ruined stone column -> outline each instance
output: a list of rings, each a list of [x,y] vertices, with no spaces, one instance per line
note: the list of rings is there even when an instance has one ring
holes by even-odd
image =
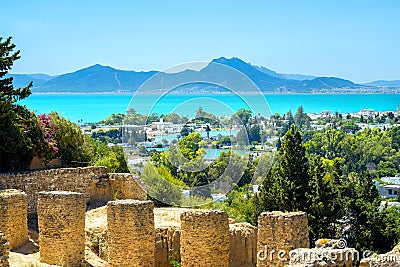
[[[228,267],[229,263],[229,245],[230,245],[228,216],[226,212],[211,210],[200,210],[196,211],[188,211],[181,214],[181,251],[182,267],[207,267],[211,266]]]
[[[248,223],[236,223],[229,225],[230,235],[230,254],[229,267],[252,267],[256,266],[257,260],[257,228]]]
[[[110,267],[154,267],[155,236],[154,213],[154,203],[151,201],[125,200],[109,201],[107,205],[108,250],[108,262]]]
[[[40,251],[40,261],[49,264],[54,264],[62,266],[79,266],[85,258],[85,234],[84,230],[85,224],[86,198],[84,194],[74,192],[60,191],[52,191],[50,192],[40,192],[38,198],[38,219],[39,229]]]
[[[0,267],[9,267],[9,263],[8,259],[10,247],[9,248],[9,243],[6,238],[4,234],[0,231]]]
[[[5,190],[0,190],[0,229],[6,236],[9,243],[11,249],[17,248],[23,244],[28,240],[28,231],[27,216],[28,204],[27,195],[23,192],[18,190],[12,189]]]
[[[263,212],[258,218],[258,234],[257,257],[257,267],[265,266],[278,267],[287,265],[289,262],[289,252],[294,249],[299,248],[309,248],[309,235],[307,214],[304,212],[294,212],[286,213],[274,211],[275,212]]]

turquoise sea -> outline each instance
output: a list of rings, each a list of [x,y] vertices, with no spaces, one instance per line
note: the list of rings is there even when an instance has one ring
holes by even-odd
[[[400,94],[281,94],[249,95],[239,96],[223,94],[207,95],[167,95],[161,98],[154,95],[104,94],[33,94],[20,103],[26,105],[29,109],[34,110],[38,113],[47,113],[54,110],[74,122],[81,120],[85,122],[97,122],[114,113],[124,113],[129,107],[135,109],[138,113],[149,114],[155,112],[159,114],[166,114],[170,112],[175,112],[181,115],[193,116],[199,107],[216,115],[229,115],[243,107],[252,109],[254,113],[266,116],[275,113],[283,114],[289,110],[295,113],[298,106],[302,105],[307,113],[319,113],[323,110],[337,111],[341,113],[357,112],[367,108],[377,111],[396,111],[400,101]]]

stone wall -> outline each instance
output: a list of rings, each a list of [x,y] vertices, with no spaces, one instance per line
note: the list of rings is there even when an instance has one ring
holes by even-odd
[[[0,230],[6,235],[10,245],[11,249],[15,249],[25,243],[28,239],[27,207],[28,205],[27,195],[23,192],[13,189],[6,190],[0,190]]]
[[[263,212],[258,218],[258,250],[259,256],[257,259],[257,267],[266,266],[274,267],[279,266],[286,266],[289,262],[289,252],[297,248],[309,248],[308,220],[305,212],[292,212],[288,213],[276,212]]]
[[[150,201],[126,200],[120,200],[116,201],[112,201],[107,204],[108,259],[109,267],[154,267],[155,240],[154,211],[154,204]]]
[[[49,264],[54,264],[62,266],[80,266],[85,258],[85,221],[86,199],[84,194],[74,192],[58,191],[40,192],[38,200],[38,219],[39,229],[40,251],[40,261]]]
[[[96,204],[93,206],[99,206],[107,204],[108,201],[118,199],[126,199],[147,200],[147,193],[145,189],[145,185],[141,182],[140,178],[128,173],[109,173],[108,175],[101,177],[97,179],[92,179],[89,190],[90,203]]]
[[[44,191],[69,191],[83,193],[86,197],[89,204],[93,204],[99,206],[104,205],[109,201],[115,198],[121,199],[130,198],[142,200],[146,200],[147,194],[143,185],[138,177],[135,177],[130,174],[108,174],[106,167],[92,167],[67,168],[44,170],[31,172],[15,173],[4,173],[0,174],[0,189],[18,189],[26,193],[28,198],[28,214],[35,217],[37,208],[37,192]]]
[[[154,267],[172,267],[171,261],[174,260],[179,263],[181,259],[180,250],[180,240],[181,234],[180,227],[172,226],[162,226],[156,228],[155,243],[155,262]]]
[[[228,215],[224,211],[204,210],[199,210],[195,211],[188,211],[181,214],[181,251],[182,267],[186,267],[190,266],[197,267],[207,267],[211,266],[228,267],[229,263],[229,228]]]
[[[230,239],[230,246],[229,267],[255,267],[257,263],[257,228],[248,223],[237,223],[229,225]]]
[[[4,174],[0,174],[0,187],[5,188],[11,188],[18,189],[26,193],[28,197],[28,212],[35,215],[37,207],[37,193],[41,191],[68,191],[77,192],[85,194],[86,198],[89,199],[89,186],[92,179],[97,179],[101,177],[107,176],[107,171],[105,167],[86,167],[82,168],[68,168],[44,170],[32,172]]]
[[[4,234],[0,231],[0,267],[9,267],[8,257],[9,255],[9,251],[10,249],[9,244]]]

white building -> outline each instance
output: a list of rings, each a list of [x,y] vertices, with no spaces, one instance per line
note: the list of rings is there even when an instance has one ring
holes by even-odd
[[[161,118],[159,122],[153,122],[152,125],[152,130],[165,130],[167,128],[173,128],[173,124],[170,122],[164,122],[162,118]]]
[[[398,193],[400,190],[400,185],[385,185],[381,186],[378,186],[378,191],[382,197],[389,198],[396,198],[398,197]]]
[[[396,176],[394,177],[382,177],[381,180],[386,183],[400,185],[400,177]]]
[[[363,109],[360,111],[360,115],[362,115],[364,117],[368,117],[373,116],[375,115],[375,111],[372,109]]]

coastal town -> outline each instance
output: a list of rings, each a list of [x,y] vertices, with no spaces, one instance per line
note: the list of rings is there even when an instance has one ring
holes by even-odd
[[[176,114],[172,116],[158,116],[154,114],[151,122],[144,121],[140,124],[117,124],[129,119],[129,115],[117,114],[110,117],[99,123],[87,125],[81,125],[82,133],[107,141],[109,147],[116,146],[123,147],[128,164],[133,172],[141,173],[145,165],[151,161],[151,151],[167,151],[170,145],[176,145],[178,140],[193,132],[199,133],[202,139],[201,146],[204,150],[204,161],[209,164],[217,159],[221,152],[233,151],[241,155],[250,154],[253,161],[262,155],[276,152],[280,145],[281,139],[291,123],[295,123],[296,119],[302,121],[300,127],[307,131],[322,131],[329,128],[341,130],[346,133],[354,134],[358,131],[366,129],[377,129],[385,131],[392,127],[400,126],[400,107],[395,111],[389,111],[379,112],[372,109],[363,109],[355,113],[341,113],[325,110],[320,113],[305,113],[300,106],[295,116],[290,111],[283,115],[275,114],[268,118],[260,116],[255,116],[244,124],[245,118],[234,120],[235,116],[241,118],[235,114],[231,117],[225,116],[218,117],[204,111],[197,112],[198,117],[190,118],[181,118]],[[383,197],[391,199],[397,198],[400,185],[397,178],[384,177],[380,182],[376,182],[380,193]],[[250,139],[240,141],[239,132],[247,130],[247,135],[251,132],[253,127],[257,127],[257,133]],[[216,192],[210,196],[219,201],[227,199],[225,195]],[[373,172],[376,168],[376,164],[369,164],[368,169]],[[252,190],[257,193],[258,185],[253,185]],[[391,205],[400,205],[398,202],[391,202]]]

